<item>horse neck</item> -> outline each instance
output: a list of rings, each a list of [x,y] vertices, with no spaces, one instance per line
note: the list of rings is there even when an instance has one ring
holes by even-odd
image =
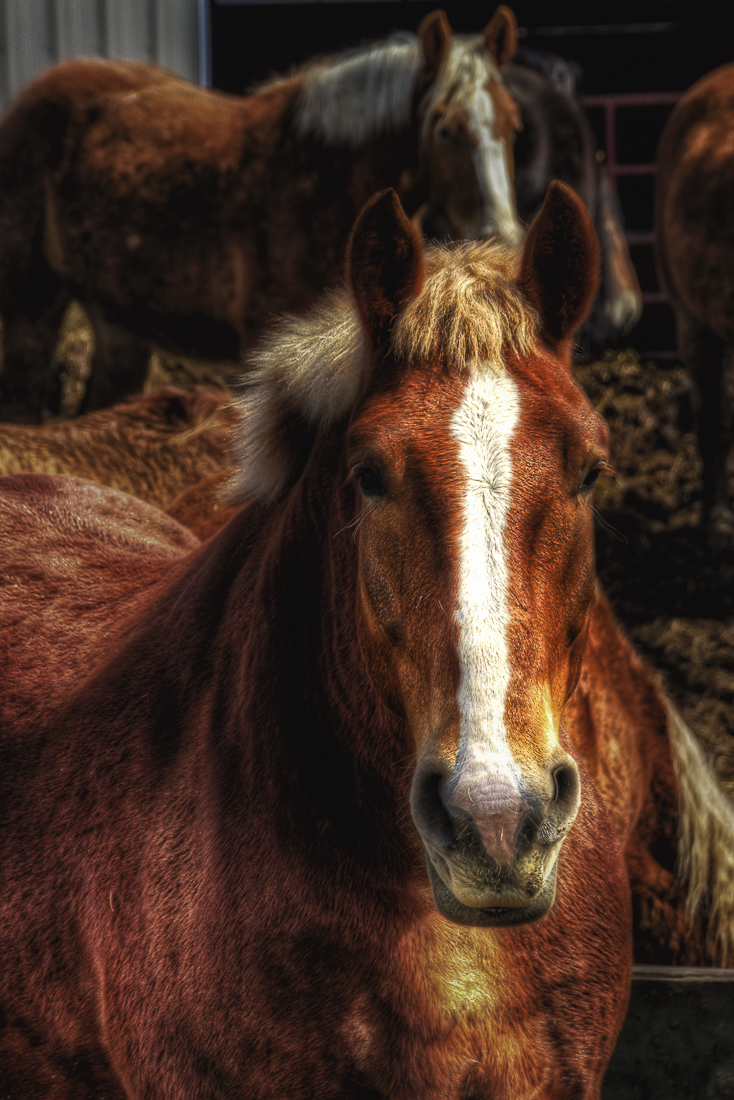
[[[341,440],[317,443],[300,479],[280,503],[259,511],[260,529],[232,587],[220,634],[225,639],[219,664],[229,681],[235,664],[237,688],[222,678],[218,694],[226,701],[226,716],[220,727],[223,742],[212,748],[229,759],[239,756],[243,782],[254,783],[265,814],[275,805],[294,844],[298,837],[328,836],[331,847],[348,848],[361,859],[381,846],[383,875],[386,833],[393,835],[397,853],[407,851],[408,787],[404,725],[385,708],[365,671],[356,632],[357,548],[353,541],[354,489],[345,483]],[[222,544],[227,556],[226,538],[237,537],[237,520]],[[219,571],[214,557],[210,574]]]
[[[319,164],[333,191],[343,186],[351,200],[355,216],[376,191],[393,186],[398,192],[410,217],[426,197],[419,182],[420,174],[419,153],[421,126],[421,104],[424,94],[423,84],[419,83],[414,91],[409,123],[396,128],[394,121],[386,120],[383,125],[357,142],[321,132],[317,124],[300,134],[294,123],[298,110],[298,97],[304,83],[304,76],[299,76],[289,85],[294,93],[284,110],[284,117],[290,127],[293,138],[302,151],[306,153],[310,172],[314,163]],[[340,184],[340,175],[345,183]]]

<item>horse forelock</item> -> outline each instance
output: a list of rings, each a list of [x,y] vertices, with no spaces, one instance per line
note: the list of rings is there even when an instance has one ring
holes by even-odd
[[[333,424],[346,417],[359,397],[366,372],[369,353],[354,297],[345,287],[328,293],[319,306],[305,317],[284,317],[250,357],[237,403],[242,425],[235,443],[236,471],[228,489],[232,500],[241,502],[254,497],[273,499],[289,484],[295,455],[290,426],[295,418],[312,429]],[[442,360],[454,371],[503,373],[506,354],[528,359],[537,343],[538,317],[515,283],[519,253],[496,242],[466,242],[457,245],[427,247],[424,256],[425,279],[420,292],[402,311],[392,329],[390,352],[403,365]]]
[[[481,36],[451,35],[445,58],[427,95],[423,132],[425,137],[431,125],[431,108],[450,103],[452,107],[468,109],[479,89],[485,87],[491,78],[501,81],[500,71],[484,44]]]
[[[361,49],[313,62],[302,71],[303,86],[296,105],[295,126],[299,135],[314,134],[328,144],[347,143],[355,147],[378,135],[397,132],[410,124],[416,82],[423,63],[419,40],[410,33],[401,33]]]
[[[496,242],[479,242],[440,245],[427,249],[424,258],[425,279],[421,293],[409,304],[398,319],[393,332],[392,342],[395,355],[405,362],[444,358],[460,370],[504,370],[504,357],[508,350],[521,358],[529,357],[537,340],[538,317],[515,283],[519,255],[515,250]]]

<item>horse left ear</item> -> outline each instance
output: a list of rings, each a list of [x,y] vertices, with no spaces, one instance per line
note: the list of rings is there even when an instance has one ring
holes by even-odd
[[[435,78],[445,58],[452,31],[446,15],[442,10],[436,10],[425,17],[420,24],[416,35],[421,45],[424,61],[424,79],[426,83],[431,83]]]
[[[394,190],[390,188],[373,196],[362,210],[352,231],[347,252],[347,279],[353,291],[362,322],[370,335],[375,347],[387,339],[391,322],[409,300],[419,292],[423,279],[422,251],[419,237],[406,215]]]
[[[512,10],[504,5],[500,5],[485,29],[483,37],[488,51],[494,59],[498,67],[502,71],[515,55],[518,42],[518,31],[516,18]]]
[[[582,201],[570,187],[556,180],[550,184],[544,203],[529,230],[523,252],[519,285],[541,317],[543,339],[561,354],[566,350],[559,345],[571,339],[588,314],[596,294],[599,277],[599,248],[591,219]]]

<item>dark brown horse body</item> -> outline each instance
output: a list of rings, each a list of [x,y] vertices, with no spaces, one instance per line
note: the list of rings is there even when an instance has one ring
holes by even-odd
[[[583,331],[597,344],[616,341],[632,328],[642,314],[641,291],[625,237],[621,209],[597,159],[597,145],[577,87],[580,72],[575,66],[552,54],[521,48],[505,72],[505,83],[521,109],[522,127],[517,135],[514,148],[516,197],[520,219],[528,225],[539,210],[551,180],[558,179],[573,187],[580,196],[592,218],[601,246],[602,271],[598,296]]]
[[[4,330],[4,363],[0,383],[0,420],[38,418],[46,396],[58,326],[71,295],[82,301],[94,326],[96,348],[86,408],[96,408],[142,387],[152,341],[190,355],[236,360],[271,319],[285,310],[299,312],[342,278],[344,247],[356,215],[377,188],[398,187],[409,209],[431,194],[453,222],[519,239],[507,165],[459,164],[461,180],[432,171],[438,161],[430,148],[436,126],[446,112],[461,113],[461,139],[467,147],[485,146],[506,161],[510,133],[497,140],[491,108],[479,122],[467,107],[486,85],[502,93],[500,69],[514,47],[514,16],[501,7],[482,37],[453,37],[442,12],[426,18],[416,36],[400,35],[354,54],[314,64],[293,77],[274,81],[244,99],[204,90],[150,64],[82,59],[65,63],[44,74],[24,92],[0,124],[0,302]]]
[[[2,832],[0,1076],[12,1097],[326,1098],[599,1100],[601,1079],[624,1013],[630,974],[629,892],[618,840],[594,783],[574,757],[560,716],[578,678],[594,595],[591,488],[606,459],[606,430],[570,377],[569,340],[594,294],[596,255],[589,221],[571,194],[555,188],[531,233],[520,272],[496,246],[423,252],[392,195],[379,196],[357,223],[350,253],[351,287],[313,319],[289,322],[256,359],[246,405],[239,486],[261,497],[198,550],[176,524],[131,498],[81,482],[34,476],[5,479],[2,495]]]
[[[732,405],[725,369],[726,352],[734,342],[734,158],[731,137],[734,127],[734,65],[728,65],[704,77],[686,93],[669,117],[658,148],[656,203],[656,247],[660,281],[676,313],[679,351],[692,378],[697,415],[699,448],[703,461],[704,493],[704,520],[712,537],[732,540],[734,521],[726,467],[732,441]]]

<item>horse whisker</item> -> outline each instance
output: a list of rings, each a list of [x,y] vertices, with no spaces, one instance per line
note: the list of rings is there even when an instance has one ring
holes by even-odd
[[[620,542],[625,545],[627,544],[629,540],[612,526],[603,516],[597,507],[593,507],[593,513],[600,524],[606,531]]]

